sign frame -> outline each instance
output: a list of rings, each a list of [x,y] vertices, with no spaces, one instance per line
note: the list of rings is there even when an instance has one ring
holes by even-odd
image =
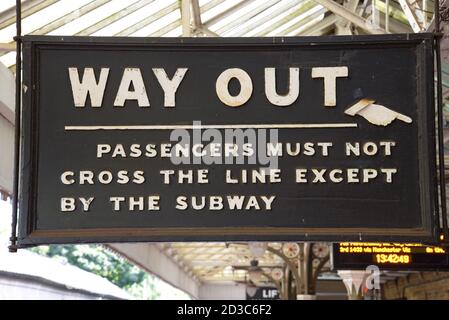
[[[434,35],[429,33],[420,34],[400,34],[355,36],[248,38],[161,38],[81,37],[23,36],[23,63],[24,67],[22,121],[21,159],[19,181],[19,201],[20,207],[18,247],[57,243],[84,243],[170,241],[337,241],[407,241],[419,241],[433,243],[438,241],[439,229],[436,170],[435,123],[434,117],[435,107],[434,94],[433,79]],[[179,48],[191,47],[200,48],[210,46],[225,48],[238,46],[256,48],[300,46],[315,46],[330,47],[348,46],[360,44],[415,44],[418,63],[416,99],[419,105],[429,106],[430,110],[418,109],[419,119],[427,119],[418,123],[418,154],[420,178],[422,207],[421,214],[422,228],[318,228],[235,227],[223,228],[199,228],[193,227],[177,228],[111,228],[55,230],[40,230],[36,229],[37,217],[36,209],[37,170],[39,149],[38,138],[39,126],[38,93],[39,50],[43,47],[79,46],[109,49],[124,46],[139,48],[147,46]]]

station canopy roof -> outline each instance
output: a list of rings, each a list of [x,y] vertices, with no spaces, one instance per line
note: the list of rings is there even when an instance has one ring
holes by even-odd
[[[63,0],[22,0],[22,35],[96,36],[163,37],[198,36],[203,37],[252,37],[345,35],[424,32],[433,30],[434,0],[253,0]],[[250,263],[254,258],[247,244],[198,242],[196,243],[172,243],[158,244],[162,249],[200,281],[211,282],[242,282],[247,281]],[[0,0],[0,62],[15,71],[15,47],[13,39],[15,32],[15,0]],[[285,266],[283,260],[268,249],[263,256],[258,258],[259,267],[268,269]],[[449,96],[449,65],[443,65],[444,97]],[[280,243],[269,243],[268,248],[279,249]],[[327,277],[335,277],[331,273],[327,273]]]
[[[22,34],[44,35],[159,37],[178,37],[183,35],[198,36],[254,37],[289,36],[302,36],[334,34],[357,34],[423,32],[427,30],[431,23],[433,14],[433,1],[429,0],[389,0],[388,10],[384,0],[344,0],[340,1],[326,0],[190,0],[192,10],[187,22],[183,24],[182,1],[176,0],[22,0]],[[1,0],[0,5],[0,41],[2,48],[1,62],[9,67],[14,66],[13,37],[15,33],[15,0]],[[188,30],[182,30],[187,26]]]

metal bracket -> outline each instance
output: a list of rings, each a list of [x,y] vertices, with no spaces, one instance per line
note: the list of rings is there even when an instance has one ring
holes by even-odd
[[[17,252],[17,228],[18,208],[19,170],[20,148],[21,101],[21,84],[22,80],[21,63],[21,21],[21,0],[16,0],[16,35],[14,39],[16,42],[16,77],[15,88],[16,92],[15,99],[15,128],[14,172],[14,178],[12,204],[12,214],[11,233],[9,251],[12,252]]]
[[[11,236],[9,239],[11,244],[8,247],[9,252],[12,253],[16,253],[19,247],[15,244],[17,240],[17,237]]]
[[[433,33],[434,39],[438,39],[438,40],[442,38],[444,34],[445,33],[439,32],[435,32]]]
[[[442,222],[442,233],[439,237],[440,242],[445,243],[449,243],[448,215],[446,201],[446,185],[445,176],[444,153],[443,117],[442,90],[441,64],[440,41],[443,35],[440,28],[440,18],[439,1],[435,1],[434,17],[435,25],[434,33],[437,80],[437,97],[438,139],[438,153],[439,183],[440,197],[441,213],[440,217]]]

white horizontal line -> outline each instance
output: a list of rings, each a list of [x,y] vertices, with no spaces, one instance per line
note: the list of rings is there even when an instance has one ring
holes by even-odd
[[[65,126],[65,131],[85,131],[108,130],[163,130],[186,129],[295,129],[318,128],[357,128],[357,123],[310,123],[308,124],[244,124],[214,125],[125,125],[115,126],[111,125],[103,126]]]

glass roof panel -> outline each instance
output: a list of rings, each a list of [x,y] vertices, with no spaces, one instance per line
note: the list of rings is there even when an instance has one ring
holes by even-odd
[[[177,27],[181,25],[181,13],[180,9],[175,10],[173,13],[172,19],[174,19],[166,25],[161,28],[160,27],[155,31],[147,35],[149,37],[156,37],[163,36]]]
[[[213,0],[199,0],[198,2],[200,7],[201,7],[206,4],[211,2]]]
[[[225,11],[235,5],[243,1],[249,1],[247,0],[227,0],[215,7],[207,11],[208,12],[201,13],[202,22],[205,23],[212,18],[221,13]]]
[[[248,20],[249,21],[242,22],[233,29],[227,32],[223,33],[223,36],[240,36],[245,34],[254,30],[260,25],[266,22],[271,23],[273,18],[269,16],[277,12],[276,15],[284,12],[293,6],[299,3],[297,0],[283,0],[271,6],[257,15]]]
[[[112,1],[101,6],[95,9],[75,20],[66,24],[63,26],[49,33],[49,35],[74,35],[99,21],[108,17],[124,8],[138,0],[131,1],[116,0],[112,0]]]
[[[4,0],[0,1],[0,12],[4,11],[15,6],[15,0]]]
[[[288,9],[274,17],[268,21],[265,22],[256,27],[252,30],[248,32],[245,36],[257,36],[264,35],[260,33],[262,33],[270,26],[275,25],[273,24],[278,23],[282,20],[285,19],[291,15],[293,15],[297,10],[303,6],[305,1],[301,1],[296,5]]]
[[[210,30],[215,32],[224,26],[225,26],[230,23],[237,20],[241,17],[250,12],[256,10],[256,9],[264,4],[265,0],[257,0],[252,2],[226,17],[222,19],[210,26]]]
[[[157,0],[150,3],[130,14],[112,23],[96,32],[91,35],[96,36],[112,36],[129,27],[136,23],[136,21],[140,21],[144,19],[150,15],[158,11],[166,5],[167,1],[161,0],[157,1]]]
[[[282,25],[271,32],[267,34],[267,36],[286,35],[287,35],[285,31],[289,29],[289,27],[290,27],[305,19],[309,17],[315,13],[319,10],[323,9],[322,5],[317,5],[296,17],[291,19],[287,22]]]
[[[182,27],[181,25],[177,27],[171,31],[163,35],[165,37],[180,37],[182,34]]]
[[[298,28],[294,28],[292,31],[285,33],[285,36],[295,36],[302,31],[306,29],[312,25],[320,21],[324,18],[325,10],[324,8],[318,8],[317,10],[313,9],[312,10],[316,12],[311,13],[301,21],[303,23]]]
[[[79,0],[75,1],[71,0],[61,0],[27,17],[22,20],[22,33],[27,34],[45,25],[74,10],[79,8],[79,7],[88,3],[93,0]],[[16,31],[15,28],[15,24],[13,24],[1,30],[0,31],[0,42],[8,42],[12,41],[12,38]]]
[[[15,50],[14,52],[10,52],[0,57],[0,62],[4,64],[8,68],[14,65],[16,60],[16,55]]]
[[[159,19],[153,22],[137,31],[130,35],[131,36],[141,37],[145,37],[151,34],[173,22],[180,18],[181,16],[179,8],[178,8]]]

